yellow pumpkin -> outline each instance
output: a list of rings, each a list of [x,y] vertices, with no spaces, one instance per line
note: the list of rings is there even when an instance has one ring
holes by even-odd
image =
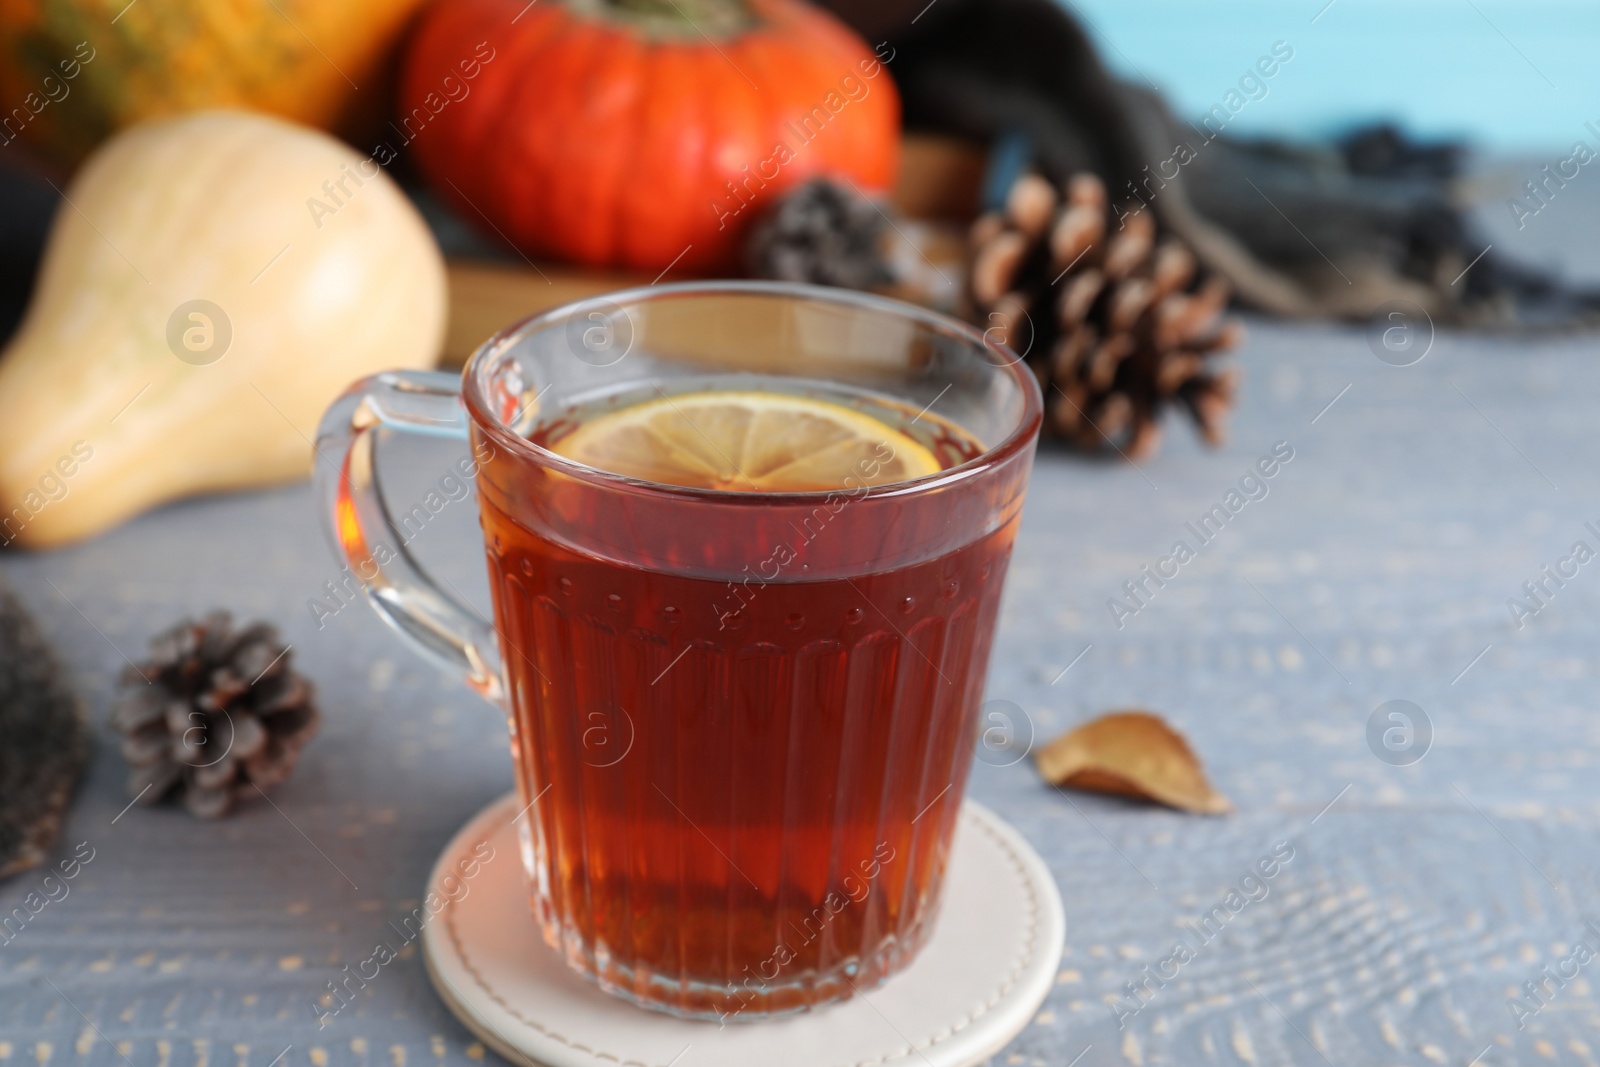
[[[381,122],[389,96],[392,52],[420,0],[105,0],[0,0],[0,145],[21,138],[61,164],[75,162],[110,134],[141,120],[203,108],[249,107],[350,136],[364,134]]]
[[[443,259],[422,219],[377,163],[323,133],[250,112],[210,111],[144,124],[116,136],[87,161],[65,193],[23,323],[0,357],[0,542],[45,547],[94,533],[154,505],[197,492],[261,485],[307,475],[319,416],[353,379],[393,367],[432,366],[442,343],[446,297]]]

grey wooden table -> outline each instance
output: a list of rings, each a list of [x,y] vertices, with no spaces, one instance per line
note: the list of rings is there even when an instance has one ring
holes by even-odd
[[[1506,603],[1581,540],[1600,551],[1600,470],[1596,467],[1600,366],[1588,338],[1515,343],[1440,334],[1421,363],[1400,369],[1376,360],[1360,330],[1256,324],[1239,360],[1247,375],[1232,445],[1204,452],[1177,426],[1160,458],[1142,468],[1040,456],[1010,579],[988,696],[1017,707],[1018,746],[1120,705],[1159,709],[1187,734],[1239,811],[1211,820],[1045,787],[1015,748],[983,751],[970,792],[1016,825],[1048,860],[1067,904],[1068,934],[1058,984],[1033,1023],[996,1064],[1593,1064],[1600,1055],[1600,1006],[1587,968],[1516,1017],[1507,1001],[1589,943],[1600,854],[1600,721],[1593,709],[1600,560],[1580,567],[1519,630]],[[67,659],[101,729],[95,760],[58,852],[86,843],[94,860],[0,952],[0,1067],[130,1063],[138,1067],[420,1065],[492,1059],[444,1010],[411,950],[320,1031],[312,1003],[343,966],[365,957],[393,919],[414,908],[430,863],[456,826],[512,784],[503,723],[472,695],[411,657],[363,606],[317,624],[306,604],[338,570],[319,532],[306,486],[170,506],[78,548],[0,560]],[[103,725],[117,673],[160,626],[217,605],[278,621],[320,691],[327,723],[289,784],[222,824],[198,824],[176,809],[125,809],[121,761]],[[1279,441],[1294,455],[1146,605],[1117,621],[1107,602],[1160,558]],[[450,506],[417,546],[481,585],[470,504]],[[1393,699],[1415,702],[1432,732],[1397,754],[1369,743],[1368,718]],[[38,886],[28,873],[0,887],[0,913]],[[1293,854],[1270,879],[1248,880],[1273,851]],[[445,463],[437,454],[410,463],[421,486]]]

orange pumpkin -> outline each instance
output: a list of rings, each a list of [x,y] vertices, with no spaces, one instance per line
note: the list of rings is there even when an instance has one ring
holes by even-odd
[[[843,175],[864,191],[886,191],[898,169],[900,101],[884,61],[831,15],[795,0],[439,0],[422,17],[402,63],[399,128],[425,176],[470,220],[485,224],[530,254],[551,254],[591,266],[624,266],[645,271],[726,269],[736,263],[740,238],[748,223],[785,190],[819,173]]]
[[[0,0],[0,145],[21,138],[58,163],[74,163],[113,132],[144,119],[203,108],[241,107],[273,113],[302,123],[353,136],[365,136],[383,120],[389,99],[388,62],[419,0],[69,0]]]

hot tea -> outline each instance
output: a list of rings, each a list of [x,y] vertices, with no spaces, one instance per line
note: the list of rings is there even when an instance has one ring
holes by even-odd
[[[622,477],[608,483],[541,468],[490,464],[480,477],[482,519],[510,697],[533,900],[547,940],[609,989],[688,1013],[720,1016],[796,1009],[871,986],[910,958],[928,934],[972,750],[999,595],[1021,505],[1018,485],[993,495],[962,486],[904,497],[890,512],[872,489],[941,473],[982,453],[982,445],[951,422],[878,394],[785,379],[751,385],[747,374],[736,388],[711,377],[603,395],[540,418],[529,439],[555,453]],[[627,477],[703,493],[693,530],[671,523]]]
[[[520,804],[515,821],[534,914],[546,939],[575,971],[642,1005],[682,1016],[755,1018],[846,998],[907,965],[931,937],[965,788],[1000,595],[1043,413],[1037,379],[1020,358],[971,326],[911,305],[847,290],[756,280],[653,285],[585,300],[529,318],[484,341],[460,376],[396,370],[359,381],[327,411],[318,432],[319,486],[332,539],[381,615],[421,652],[506,712]],[[494,612],[487,619],[401,550],[403,519],[382,486],[389,442],[402,435],[471,440]]]

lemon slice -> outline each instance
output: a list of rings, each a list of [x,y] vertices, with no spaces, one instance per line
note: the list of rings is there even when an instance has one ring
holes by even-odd
[[[860,411],[826,401],[780,393],[745,391],[709,391],[664,397],[598,416],[549,446],[553,451],[577,462],[632,477],[669,484],[729,491],[792,492],[831,490],[906,481],[937,472],[942,467],[931,451],[908,435]]]

